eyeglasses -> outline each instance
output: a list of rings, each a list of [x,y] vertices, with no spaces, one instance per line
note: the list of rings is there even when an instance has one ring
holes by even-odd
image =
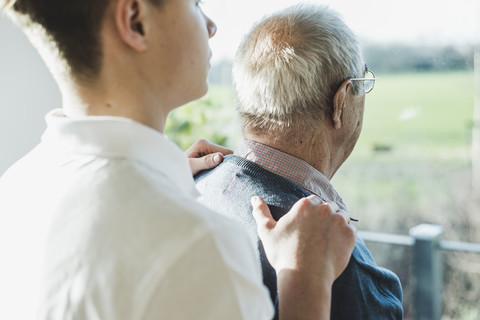
[[[363,85],[364,93],[365,94],[371,92],[375,84],[375,80],[379,79],[375,77],[375,74],[366,67],[365,71],[364,76],[363,78],[352,78],[349,80],[354,81],[363,81],[364,87]]]

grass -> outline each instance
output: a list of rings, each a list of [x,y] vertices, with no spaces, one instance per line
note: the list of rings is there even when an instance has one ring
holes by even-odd
[[[333,179],[334,184],[343,196],[351,209],[359,212],[374,211],[386,211],[392,223],[389,231],[405,233],[412,226],[405,223],[406,215],[413,217],[411,223],[419,222],[415,218],[435,221],[435,217],[431,217],[426,214],[433,209],[441,210],[441,205],[451,197],[452,191],[451,184],[468,170],[471,164],[470,156],[473,110],[473,74],[469,72],[381,75],[373,92],[367,96],[363,130],[355,150]],[[375,229],[380,226],[376,223],[364,224],[364,228]],[[384,229],[385,225],[384,219],[379,219]]]
[[[375,88],[367,97],[363,131],[352,158],[364,158],[370,155],[373,151],[374,146],[388,146],[392,153],[392,160],[403,162],[413,160],[445,160],[462,161],[465,157],[465,149],[470,142],[473,110],[473,74],[469,72],[452,72],[444,73],[406,74],[394,75],[380,75]]]

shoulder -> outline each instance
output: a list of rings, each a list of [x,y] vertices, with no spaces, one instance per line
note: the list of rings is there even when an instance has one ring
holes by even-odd
[[[402,303],[403,297],[401,284],[398,277],[392,271],[377,266],[372,256],[361,239],[357,238],[357,242],[353,252],[352,257],[345,270],[335,282],[332,289],[332,316],[340,318],[348,318],[354,315],[358,315],[364,318],[401,319],[403,316],[403,310]],[[350,301],[346,305],[345,301]]]
[[[236,294],[257,299],[258,311],[269,312],[262,289],[258,263],[255,259],[254,251],[243,232],[229,220],[216,214],[197,202],[190,194],[178,189],[168,176],[141,163],[121,158],[103,158],[84,155],[73,155],[59,164],[49,156],[48,162],[28,161],[22,165],[22,176],[28,177],[21,186],[23,192],[19,196],[39,194],[28,202],[20,200],[11,213],[25,212],[24,216],[35,216],[45,220],[41,226],[32,224],[32,228],[44,229],[36,239],[49,238],[44,249],[43,242],[39,246],[46,251],[46,276],[50,281],[42,288],[50,293],[43,300],[44,312],[68,311],[66,303],[77,310],[96,309],[111,313],[101,315],[105,318],[126,319],[141,318],[149,304],[175,294],[177,311],[181,306],[178,301],[204,301],[212,311],[216,302],[205,293],[215,281],[216,297],[228,296],[230,305],[240,305],[243,301]],[[63,292],[77,292],[69,301],[64,301]],[[18,169],[10,172],[12,180],[18,180]],[[197,280],[195,290],[189,285]],[[173,278],[178,280],[175,284],[168,280]],[[48,232],[48,237],[43,237],[44,232]],[[108,305],[115,308],[103,308]],[[191,279],[190,284],[184,279]],[[232,289],[225,293],[225,288]]]
[[[233,204],[226,208],[220,208],[223,210],[230,211],[235,214],[243,210],[251,211],[250,200],[252,196],[259,196],[263,198],[271,208],[272,212],[282,211],[284,213],[288,211],[298,199],[308,196],[311,193],[285,178],[267,170],[250,161],[237,156],[227,156],[222,164],[214,169],[200,173],[195,179],[197,187],[201,194],[201,201],[214,209],[218,203]]]
[[[93,214],[102,213],[102,219],[108,221],[115,220],[117,224],[123,222],[131,228],[139,228],[149,230],[155,229],[163,232],[155,232],[156,236],[168,235],[173,236],[171,230],[187,239],[190,235],[202,233],[207,234],[214,232],[222,234],[224,229],[231,233],[238,232],[236,226],[229,220],[216,214],[198,202],[193,195],[178,187],[171,181],[169,177],[161,172],[155,171],[141,163],[120,159],[108,159],[108,164],[97,163],[98,170],[90,170],[86,174],[80,173],[81,181],[77,181],[72,191],[78,194],[88,194],[90,199],[89,208]],[[67,205],[71,205],[71,199],[65,198]],[[193,234],[192,229],[197,230]]]
[[[80,193],[95,192],[89,200],[74,195],[62,203],[63,208],[55,221],[50,239],[53,246],[51,250],[58,253],[68,238],[68,252],[62,251],[63,256],[77,256],[82,252],[82,263],[87,269],[82,271],[91,285],[102,282],[119,285],[125,289],[111,295],[113,305],[119,305],[118,311],[128,305],[129,313],[143,306],[144,312],[161,305],[160,315],[174,316],[181,306],[178,301],[202,302],[213,311],[212,298],[204,295],[205,290],[210,290],[213,297],[222,298],[222,292],[226,303],[237,308],[224,315],[232,315],[238,311],[238,302],[235,293],[240,287],[241,294],[250,294],[262,300],[262,289],[258,263],[255,259],[254,251],[243,232],[234,223],[203,206],[192,197],[175,188],[165,176],[135,163],[124,163],[120,161],[97,172],[97,177],[84,177]],[[200,314],[211,315],[216,313],[200,307],[195,310]],[[138,308],[129,302],[134,300],[129,292],[135,293],[139,303]],[[97,288],[86,288],[85,297],[89,296]],[[189,316],[194,317],[189,310],[184,310]],[[89,301],[78,301],[81,305]],[[268,307],[263,307],[263,311],[268,311]]]

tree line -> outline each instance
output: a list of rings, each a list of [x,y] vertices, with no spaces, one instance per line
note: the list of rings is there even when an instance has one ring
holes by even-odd
[[[370,45],[364,47],[364,57],[373,70],[384,73],[415,72],[444,71],[469,70],[473,70],[474,60],[474,48],[469,46],[462,47],[454,46],[415,46],[400,44],[395,45]]]

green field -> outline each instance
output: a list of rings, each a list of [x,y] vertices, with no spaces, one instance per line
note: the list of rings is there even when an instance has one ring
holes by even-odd
[[[332,182],[344,199],[352,216],[360,219],[357,227],[362,230],[407,234],[410,228],[421,223],[431,223],[443,225],[445,239],[480,243],[480,198],[472,194],[471,181],[471,142],[474,92],[473,91],[473,72],[449,72],[447,73],[378,74],[379,79],[373,91],[367,95],[363,130],[354,152],[333,178]],[[233,148],[240,138],[239,129],[235,116],[233,91],[229,86],[212,86],[207,97],[174,111],[168,119],[166,133],[184,149],[198,138],[202,137]],[[480,275],[479,271],[480,256],[445,255],[446,263],[446,274],[444,294],[444,319],[475,319],[467,315],[478,314],[478,301],[480,297]],[[377,263],[394,271],[401,279],[405,294],[405,320],[411,317],[411,263],[408,250],[397,247],[369,244]],[[468,269],[464,266],[478,266]]]
[[[421,223],[440,224],[445,229],[444,239],[480,243],[480,196],[472,194],[471,179],[471,144],[474,94],[472,73],[467,72],[419,74],[381,75],[373,91],[367,97],[363,131],[355,150],[333,179],[334,184],[348,205],[350,213],[360,218],[359,229],[390,233],[407,234],[410,228]],[[456,253],[445,254],[444,319],[476,319],[475,315],[479,315],[478,303],[480,292],[479,256]],[[410,252],[404,248],[369,244],[377,263],[394,271],[401,279],[405,295],[406,320],[411,315],[412,287]]]
[[[367,96],[366,109],[362,134],[352,155],[340,170],[334,179],[335,184],[350,205],[351,209],[360,212],[373,211],[380,216],[380,211],[388,211],[388,219],[378,219],[378,223],[369,223],[363,227],[375,230],[380,227],[391,232],[405,233],[413,224],[426,220],[443,224],[447,219],[448,211],[444,209],[452,197],[459,198],[458,192],[466,194],[471,191],[468,177],[471,165],[470,157],[473,110],[473,74],[468,72],[445,73],[386,75],[381,77],[372,93]],[[462,235],[451,235],[458,238]]]
[[[380,75],[375,88],[367,97],[364,125],[363,132],[358,144],[356,153],[365,157],[376,146],[390,146],[394,156],[392,160],[396,159],[401,161],[410,160],[462,160],[469,140],[472,126],[473,102],[473,73],[465,72],[435,73],[420,74]]]

